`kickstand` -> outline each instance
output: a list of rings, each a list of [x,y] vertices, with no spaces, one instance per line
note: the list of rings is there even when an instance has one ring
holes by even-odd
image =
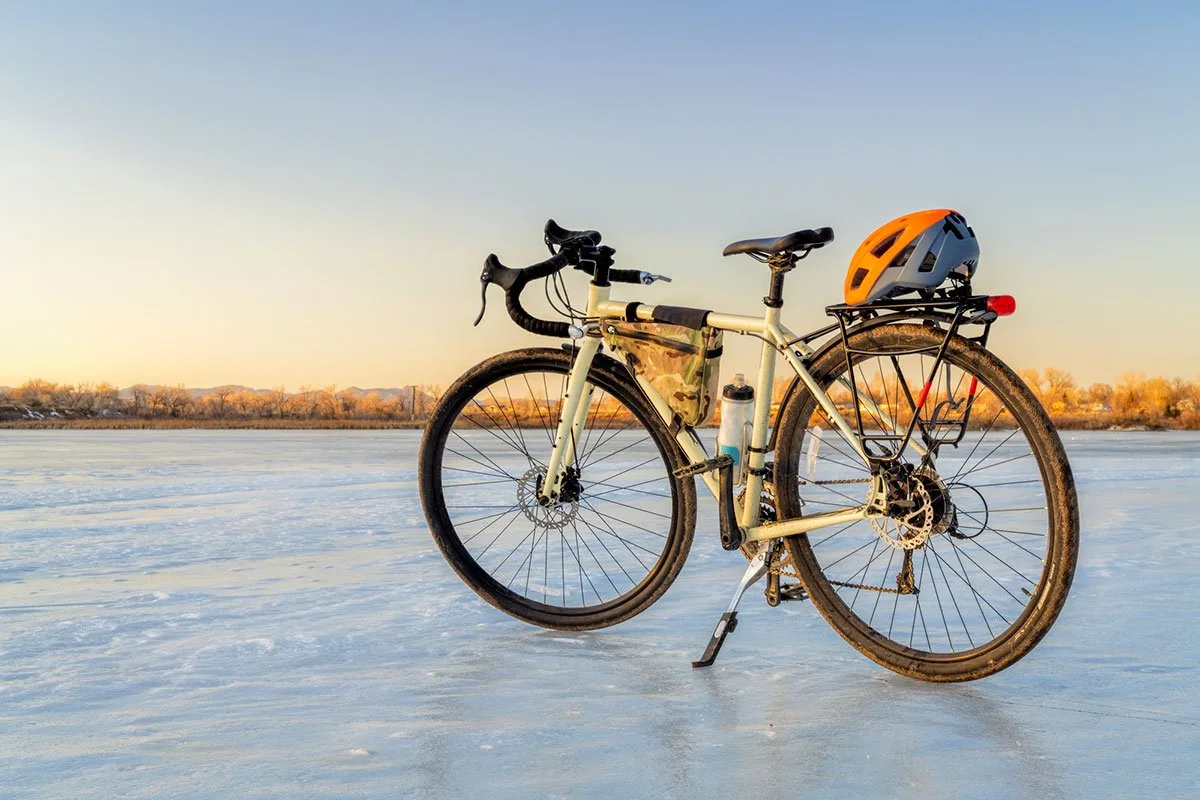
[[[772,553],[772,548],[764,545],[750,562],[738,585],[733,598],[725,613],[721,615],[713,634],[700,660],[691,662],[694,669],[713,665],[727,635],[736,628],[737,620],[737,607],[745,591],[768,572],[770,564],[768,559]]]

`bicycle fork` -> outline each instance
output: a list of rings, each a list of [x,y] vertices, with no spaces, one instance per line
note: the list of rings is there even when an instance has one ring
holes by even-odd
[[[552,505],[559,500],[567,470],[575,461],[577,447],[584,428],[594,387],[587,383],[587,376],[601,343],[600,336],[585,336],[577,351],[570,371],[545,480],[539,494],[539,501],[544,505]]]

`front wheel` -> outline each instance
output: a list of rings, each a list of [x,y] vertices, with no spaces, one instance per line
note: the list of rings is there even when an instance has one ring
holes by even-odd
[[[996,357],[967,339],[952,336],[941,366],[929,375],[946,332],[922,325],[897,324],[850,335],[851,362],[841,343],[825,352],[812,366],[813,376],[853,427],[859,414],[867,435],[902,435],[915,416],[913,440],[888,469],[889,505],[886,515],[788,538],[790,556],[815,606],[844,639],[876,662],[901,674],[930,681],[964,681],[991,675],[1024,657],[1050,629],[1066,599],[1077,559],[1079,523],[1075,485],[1061,441],[1040,404],[1018,377]],[[815,398],[806,391],[789,404],[780,422],[775,488],[781,519],[860,505],[865,499],[870,473],[852,444],[818,408]],[[857,397],[848,389],[853,374]]]
[[[597,354],[588,377],[587,416],[557,504],[539,503],[572,359],[565,351],[537,348],[499,354],[470,369],[446,392],[426,429],[419,458],[421,500],[435,541],[457,574],[488,603],[517,618],[547,628],[582,631],[612,625],[640,613],[664,593],[683,567],[694,530],[696,498],[693,478],[676,478],[672,471],[685,464],[681,450],[622,365]]]

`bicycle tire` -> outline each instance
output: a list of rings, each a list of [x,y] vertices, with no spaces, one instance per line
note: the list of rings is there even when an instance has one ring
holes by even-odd
[[[926,533],[921,555],[923,582],[927,568],[943,619],[950,652],[935,649],[917,591],[914,596],[913,630],[907,643],[879,630],[884,626],[864,620],[866,609],[852,610],[863,590],[893,592],[890,586],[869,586],[862,577],[858,583],[829,577],[837,563],[827,557],[824,564],[813,548],[837,536],[821,529],[786,539],[790,554],[806,591],[821,614],[846,641],[875,662],[900,674],[928,681],[947,682],[973,680],[993,674],[1020,660],[1045,636],[1065,604],[1073,576],[1079,547],[1079,514],[1074,480],[1059,435],[1035,396],[1013,371],[990,352],[959,335],[950,339],[946,354],[947,371],[956,367],[978,379],[982,387],[993,392],[999,407],[992,425],[1007,411],[1017,428],[991,450],[996,453],[1021,431],[1037,466],[1036,477],[1015,481],[989,479],[992,493],[1013,492],[1020,483],[1030,488],[1040,479],[1046,505],[1045,549],[1040,573],[1032,592],[1021,582],[1019,590],[1028,596],[1018,615],[998,634],[988,625],[988,640],[977,644],[970,635],[966,614],[951,591],[969,646],[957,652],[951,632],[954,611],[947,618],[942,596],[946,587],[965,584],[977,597],[972,597],[985,624],[991,612],[979,600],[984,590],[1004,598],[982,579],[976,586],[970,580],[971,569],[961,555],[977,556],[982,564],[992,564],[988,557],[968,545],[989,550],[1006,539],[1030,554],[1036,532],[990,527],[989,522],[1001,512],[1038,512],[1037,508],[989,509],[984,492],[964,479],[974,473],[978,485],[980,471],[1005,466],[1005,471],[991,472],[991,476],[1001,477],[1027,456],[1019,455],[985,465],[972,462],[992,429],[974,432],[963,442],[976,441],[975,448],[963,461],[953,482],[941,484],[950,503],[943,502],[943,510],[961,502],[954,497],[983,497],[982,511],[955,515],[955,522],[964,521],[974,530],[975,519],[982,519],[978,534]],[[779,423],[775,488],[781,520],[803,516],[801,491],[814,492],[819,484],[805,481],[800,471],[808,426],[818,406],[812,394],[805,389],[788,407]],[[873,351],[879,354],[934,349],[943,342],[945,332],[926,325],[894,324],[850,335],[851,351]],[[847,356],[841,342],[819,355],[811,369],[818,385],[827,390],[839,376],[847,375]],[[913,645],[918,613],[929,644],[927,649]],[[990,579],[1016,599],[1022,599],[1004,584],[1015,585],[1008,573]],[[909,583],[915,575],[912,556],[907,557]],[[892,615],[894,622],[901,592],[896,591]],[[952,552],[963,566],[961,575],[950,558]],[[938,569],[945,580],[940,594],[937,581]],[[897,401],[902,395],[899,386],[905,376],[894,385]],[[893,551],[882,573],[890,573]],[[935,542],[942,545],[947,555],[938,555]],[[855,539],[838,546],[847,550]],[[934,625],[933,603],[927,600]],[[863,575],[875,568],[868,562]],[[836,490],[845,495],[846,483]],[[939,465],[949,459],[938,455]],[[1019,542],[1018,534],[1031,534]],[[897,574],[896,585],[901,586],[901,574]],[[1028,574],[1021,579],[1033,585]],[[953,396],[947,381],[947,397]],[[987,533],[988,545],[980,540]],[[886,382],[882,394],[887,399]],[[846,460],[840,453],[836,461]]]

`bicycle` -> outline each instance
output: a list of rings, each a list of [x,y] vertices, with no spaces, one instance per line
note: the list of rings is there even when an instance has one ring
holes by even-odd
[[[935,287],[827,306],[832,324],[799,336],[780,323],[785,276],[805,257],[834,239],[829,228],[732,243],[724,255],[746,253],[771,270],[763,317],[610,299],[612,283],[649,285],[668,277],[616,266],[598,231],[570,231],[549,220],[544,231],[550,259],[522,269],[509,269],[491,254],[481,276],[481,321],[491,283],[503,288],[509,316],[530,333],[569,340],[559,348],[527,348],[491,356],[462,375],[442,397],[424,433],[419,460],[421,499],[434,540],[457,574],[487,602],[518,619],[551,629],[589,630],[619,623],[645,610],[667,590],[684,565],[696,526],[696,477],[716,498],[721,545],[751,560],[696,667],[711,665],[737,621],[737,607],[747,589],[765,576],[768,604],[808,599],[840,635],[863,654],[896,673],[931,681],[964,681],[991,675],[1024,657],[1049,630],[1066,601],[1078,552],[1079,515],[1072,473],[1055,427],[1026,385],[986,347],[993,322],[1016,309],[1012,297],[971,293],[972,260]],[[724,332],[762,340],[752,411],[741,452],[709,455],[697,434],[707,412],[692,414],[698,381],[675,376],[664,391],[661,365],[628,357],[630,344],[666,328],[699,335],[662,356],[716,368]],[[571,321],[541,319],[528,314],[519,299],[530,281],[546,278],[546,295]],[[573,308],[560,273],[569,266],[591,276],[586,309]],[[780,356],[795,372],[772,419],[775,366]],[[957,212],[946,212],[943,237],[974,235]],[[898,241],[894,235],[871,250],[879,256]],[[899,254],[884,267],[905,268]],[[846,288],[864,276],[852,268]]]

